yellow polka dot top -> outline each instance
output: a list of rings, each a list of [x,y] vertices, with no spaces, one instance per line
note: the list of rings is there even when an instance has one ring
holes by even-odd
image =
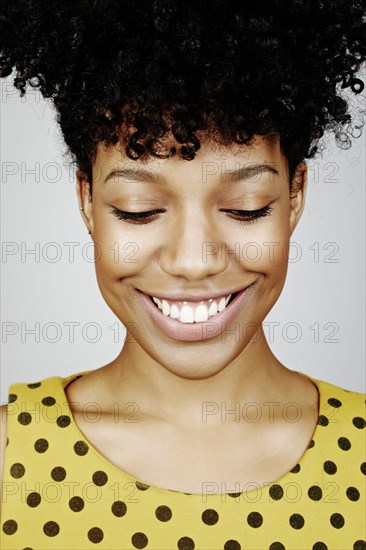
[[[75,423],[64,389],[69,382],[90,371],[84,371],[65,378],[54,376],[35,383],[17,383],[10,386],[8,413],[8,439],[4,464],[0,543],[1,549],[34,550],[124,549],[175,550],[366,550],[365,463],[365,396],[307,376],[318,388],[320,399],[318,421],[310,444],[296,466],[280,478],[262,487],[253,483],[232,493],[221,493],[218,488],[207,494],[192,494],[156,487],[121,470],[106,459],[86,438]]]

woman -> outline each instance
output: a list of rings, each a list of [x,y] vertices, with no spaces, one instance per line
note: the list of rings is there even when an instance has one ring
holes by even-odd
[[[98,285],[106,302],[127,329],[126,342],[117,358],[99,369],[10,386],[8,407],[4,407],[1,543],[3,548],[115,548],[260,550],[345,548],[365,550],[364,396],[289,369],[272,354],[261,325],[281,294],[287,273],[289,240],[303,213],[307,183],[306,158],[312,158],[325,129],[333,129],[338,143],[343,144],[351,117],[339,87],[360,95],[365,84],[356,75],[366,57],[365,9],[361,2],[276,2],[234,7],[220,1],[131,3],[111,1],[88,3],[34,2],[1,7],[0,75],[6,77],[16,67],[15,85],[23,94],[27,81],[54,101],[63,135],[78,168],[77,195],[82,217],[94,243]],[[92,403],[98,407],[98,421],[91,421],[86,413]],[[254,263],[249,243],[260,253]]]

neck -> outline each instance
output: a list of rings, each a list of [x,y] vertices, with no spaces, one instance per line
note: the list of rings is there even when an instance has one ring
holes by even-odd
[[[280,401],[285,402],[289,400],[286,391],[290,379],[294,374],[281,364],[272,353],[262,331],[261,338],[257,338],[255,343],[251,341],[241,353],[226,364],[224,368],[217,358],[219,367],[216,373],[212,375],[212,359],[200,351],[201,362],[196,356],[193,364],[195,364],[194,378],[171,371],[172,360],[156,361],[134,342],[125,344],[120,354],[113,362],[106,366],[109,376],[109,392],[113,392],[113,399],[120,403],[134,402],[141,413],[151,415],[158,419],[200,427],[204,418],[207,425],[222,424],[223,414],[228,422],[234,421],[239,410],[241,415],[244,407],[248,414],[257,414],[255,410],[267,403],[267,408],[272,403]],[[210,370],[210,375],[205,375],[205,362]],[[250,408],[249,403],[255,404]]]

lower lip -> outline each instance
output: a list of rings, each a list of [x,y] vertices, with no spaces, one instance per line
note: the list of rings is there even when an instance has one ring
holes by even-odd
[[[195,341],[208,340],[216,337],[221,334],[236,317],[246,303],[253,291],[254,283],[253,284],[239,292],[229,305],[221,312],[209,318],[207,321],[195,323],[183,323],[172,318],[166,316],[155,306],[147,295],[138,290],[138,293],[141,298],[142,304],[145,309],[151,316],[161,331],[167,336],[173,339],[181,341]]]

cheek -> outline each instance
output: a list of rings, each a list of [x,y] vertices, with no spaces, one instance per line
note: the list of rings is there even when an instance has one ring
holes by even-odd
[[[260,272],[270,274],[276,271],[282,271],[287,268],[289,241],[291,235],[288,222],[284,216],[276,216],[248,225],[238,231],[236,235],[236,239],[231,243],[232,250],[235,250],[236,255],[240,253],[240,262],[247,270]]]
[[[131,276],[139,272],[151,258],[153,243],[149,235],[149,231],[145,228],[130,224],[127,224],[112,215],[106,215],[96,214],[94,217],[94,228],[93,235],[95,255],[95,267],[98,280],[114,280]]]

